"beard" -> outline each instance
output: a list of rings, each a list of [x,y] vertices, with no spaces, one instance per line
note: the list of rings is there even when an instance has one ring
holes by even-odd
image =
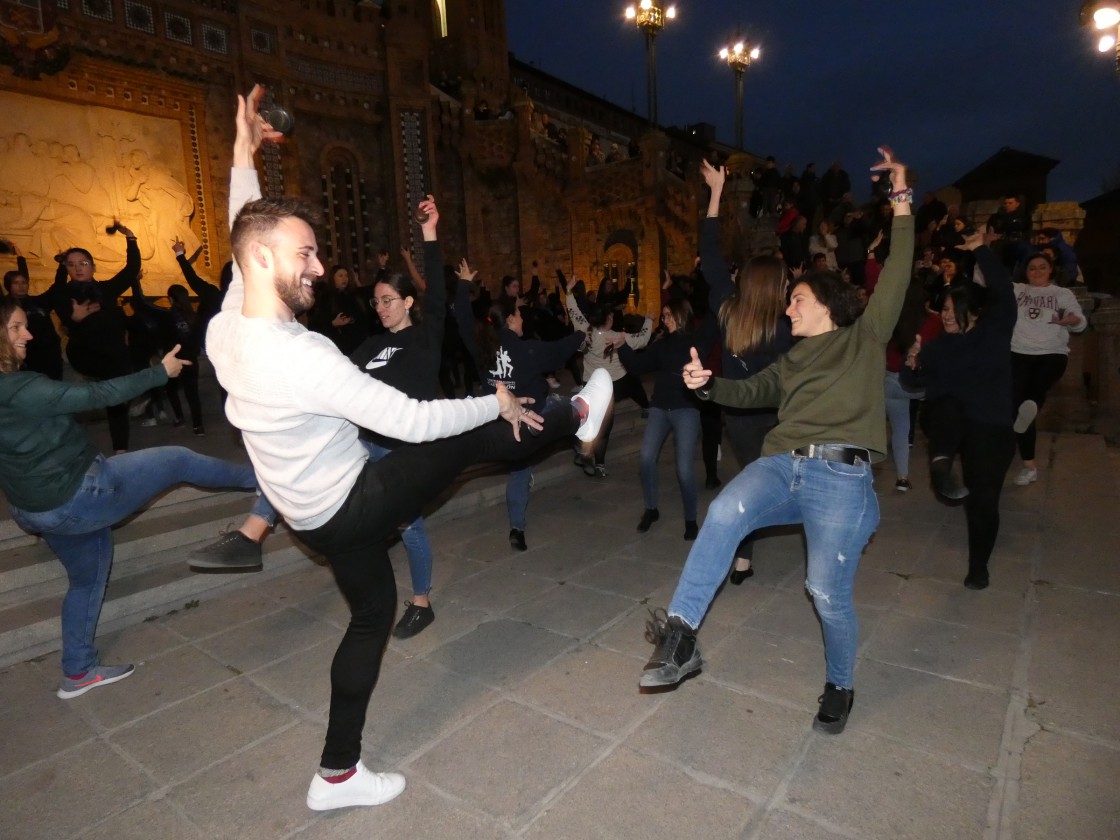
[[[313,289],[309,286],[304,285],[303,280],[313,284],[316,279],[315,275],[307,274],[305,275],[295,275],[285,279],[280,276],[274,277],[274,283],[277,294],[281,300],[290,310],[294,317],[298,317],[310,309],[314,302],[314,296]]]

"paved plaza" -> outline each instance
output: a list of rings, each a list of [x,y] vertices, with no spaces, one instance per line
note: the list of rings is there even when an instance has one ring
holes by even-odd
[[[386,806],[317,814],[303,804],[324,735],[330,661],[348,613],[328,570],[307,560],[238,590],[189,602],[101,636],[103,659],[138,663],[131,679],[66,702],[56,698],[57,651],[0,670],[0,835],[4,840],[369,838],[582,840],[586,838],[853,838],[1036,840],[1120,838],[1120,572],[1115,549],[1116,463],[1098,436],[1040,435],[1041,480],[1030,488],[1007,486],[989,590],[966,591],[963,511],[934,501],[916,449],[913,492],[896,494],[890,467],[876,471],[883,523],[862,560],[856,596],[862,630],[855,705],[845,734],[828,737],[809,728],[824,678],[819,625],[803,589],[805,550],[795,529],[760,541],[754,578],[722,591],[701,631],[704,672],[672,693],[642,695],[636,681],[652,647],[642,638],[648,608],[667,604],[687,551],[669,452],[663,454],[661,519],[645,536],[634,531],[642,507],[635,456],[616,458],[606,480],[587,479],[574,469],[533,492],[526,553],[509,549],[504,504],[434,523],[436,623],[411,641],[392,641],[369,713],[363,752],[368,767],[401,770],[409,780],[405,793]],[[393,549],[400,600],[408,597],[407,563],[400,545]]]

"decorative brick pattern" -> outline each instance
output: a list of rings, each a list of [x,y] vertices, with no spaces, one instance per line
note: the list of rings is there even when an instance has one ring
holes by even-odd
[[[165,36],[170,40],[189,45],[193,43],[192,23],[190,19],[182,15],[169,12],[165,12],[164,20]]]
[[[126,26],[131,29],[155,35],[155,16],[151,5],[126,0],[124,6]]]
[[[82,0],[82,11],[84,15],[108,22],[113,22],[114,18],[114,10],[112,0]]]

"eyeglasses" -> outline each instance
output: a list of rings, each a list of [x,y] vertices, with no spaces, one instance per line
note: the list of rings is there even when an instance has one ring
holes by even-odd
[[[79,261],[67,261],[65,265],[69,268],[89,267],[93,264],[89,261],[85,260]]]
[[[375,309],[376,308],[387,308],[391,306],[393,302],[403,300],[401,297],[384,297],[380,298],[376,298],[371,301]]]

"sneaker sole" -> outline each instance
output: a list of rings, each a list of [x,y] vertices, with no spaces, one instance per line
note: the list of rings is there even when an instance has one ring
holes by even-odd
[[[1038,414],[1038,404],[1031,400],[1027,400],[1019,407],[1013,427],[1013,431],[1018,434],[1024,433],[1035,420]]]
[[[97,688],[115,683],[127,678],[136,672],[134,667],[132,669],[118,676],[109,678],[100,679],[74,690],[70,691],[60,688],[56,691],[56,696],[61,699],[71,699],[82,695],[87,692]]]
[[[697,675],[701,672],[703,663],[702,659],[697,652],[690,660],[681,667],[678,676],[673,679],[658,676],[657,671],[644,672],[639,681],[639,689],[671,689],[679,685],[684,681]]]
[[[312,810],[319,811],[326,811],[351,807],[373,807],[390,802],[402,793],[407,785],[403,778],[400,788],[383,797],[370,798],[358,797],[333,798],[329,800],[315,800],[309,795],[306,800],[307,807]]]
[[[218,565],[210,565],[203,561],[192,561],[188,564],[190,570],[197,573],[206,574],[230,574],[259,572],[263,570],[263,562],[252,563],[243,565],[230,565],[226,564]]]
[[[812,728],[817,731],[827,734],[834,735],[842,733],[846,727],[847,719],[847,715],[845,717],[837,721],[829,723],[824,722],[815,717],[813,721]]]

